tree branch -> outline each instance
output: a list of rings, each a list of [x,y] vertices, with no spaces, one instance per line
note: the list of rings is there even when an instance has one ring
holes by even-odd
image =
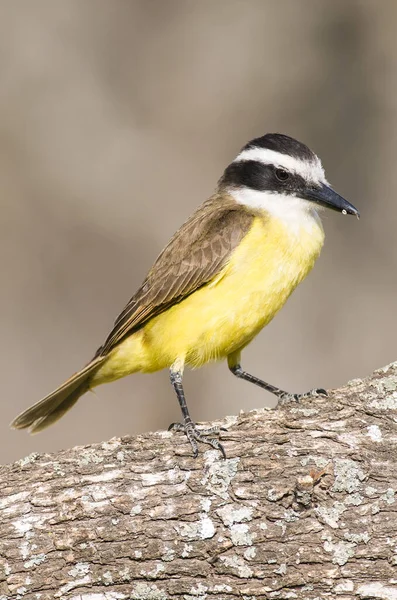
[[[52,455],[31,455],[0,470],[0,599],[86,600],[251,598],[262,599],[376,598],[397,599],[396,431],[397,411],[397,362],[362,380],[355,380],[324,398],[315,398],[274,410],[263,409],[225,419],[221,424],[229,429],[221,435],[228,457],[225,461],[215,450],[206,450],[195,461],[184,435],[160,432],[118,439],[96,445],[75,448]]]

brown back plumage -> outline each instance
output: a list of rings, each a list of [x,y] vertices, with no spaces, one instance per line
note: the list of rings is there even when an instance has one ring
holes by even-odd
[[[105,355],[124,338],[144,325],[147,321],[183,299],[202,286],[210,282],[226,264],[231,254],[247,232],[252,222],[253,216],[247,209],[239,205],[231,198],[215,194],[197,209],[193,215],[188,219],[174,235],[159,256],[141,286],[118,317],[111,332],[104,344],[98,349],[96,356]]]

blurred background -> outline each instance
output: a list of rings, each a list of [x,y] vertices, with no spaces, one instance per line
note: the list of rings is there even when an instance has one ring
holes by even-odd
[[[317,387],[335,387],[397,359],[396,327],[397,107],[397,3],[393,0],[87,0],[2,1],[0,11],[0,137],[1,401],[0,462],[8,462],[32,452],[48,451],[166,427],[181,416],[166,372],[130,377],[85,396],[57,425],[34,437],[8,429],[10,420],[86,363],[106,336],[115,318],[138,286],[168,238],[213,189],[224,168],[248,140],[268,132],[285,132],[310,145],[320,156],[332,185],[361,210],[361,221],[330,212],[324,214],[326,243],[315,269],[268,328],[244,351],[243,366],[267,381],[294,392]],[[185,388],[192,415],[198,422],[274,403],[272,396],[232,377],[223,363],[185,375]]]

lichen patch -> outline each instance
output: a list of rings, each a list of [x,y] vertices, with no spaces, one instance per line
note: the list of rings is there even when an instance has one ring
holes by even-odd
[[[366,475],[358,462],[350,459],[335,459],[334,464],[335,480],[331,490],[338,492],[345,492],[350,493],[358,491],[361,487],[361,483],[366,479]]]
[[[252,507],[248,506],[243,506],[236,504],[227,504],[221,508],[216,511],[222,520],[225,526],[230,526],[236,523],[240,523],[252,520],[253,512]]]
[[[382,433],[378,425],[371,425],[367,427],[367,435],[375,442],[381,442],[382,440]]]
[[[237,546],[251,546],[253,542],[251,533],[250,533],[248,525],[244,523],[237,523],[239,524],[234,524],[230,526],[230,532],[232,543]]]
[[[229,499],[229,487],[231,482],[236,475],[240,458],[228,459],[219,459],[218,453],[215,451],[207,451],[205,454],[206,467],[204,476],[200,482],[212,493],[225,499]]]
[[[397,600],[397,587],[389,587],[380,582],[373,582],[371,583],[363,584],[357,589],[357,593],[360,598],[367,599],[393,600]]]
[[[253,571],[245,562],[241,557],[237,556],[221,556],[220,558],[221,562],[223,562],[225,566],[230,567],[233,573],[239,577],[244,578],[251,578],[253,575]]]

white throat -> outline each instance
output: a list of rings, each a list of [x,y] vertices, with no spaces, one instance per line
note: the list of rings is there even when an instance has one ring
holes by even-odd
[[[321,226],[321,222],[316,208],[313,203],[298,197],[270,192],[259,191],[248,188],[235,188],[227,191],[235,201],[252,209],[265,212],[284,223],[292,233],[297,234],[303,228],[307,230],[312,229],[314,225]]]

